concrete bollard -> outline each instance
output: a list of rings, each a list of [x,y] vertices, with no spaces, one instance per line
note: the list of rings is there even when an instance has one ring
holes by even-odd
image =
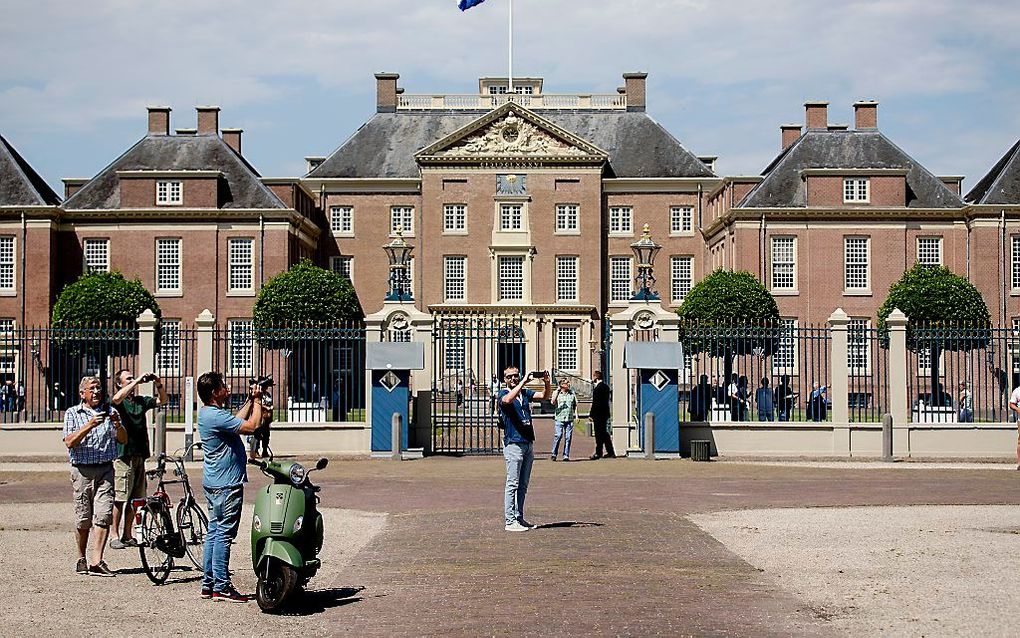
[[[155,421],[154,454],[166,453],[166,414],[165,410],[160,409],[155,412]]]
[[[644,431],[645,458],[648,460],[655,460],[655,417],[654,413],[649,412],[645,414],[644,421],[645,422]]]
[[[891,462],[894,460],[893,455],[893,418],[891,414],[887,413],[883,415],[882,436],[882,449],[883,451],[882,460],[886,462]]]
[[[392,416],[391,425],[392,429],[391,434],[391,460],[398,461],[402,460],[401,452],[402,438],[402,427],[403,419],[400,413],[394,412]]]

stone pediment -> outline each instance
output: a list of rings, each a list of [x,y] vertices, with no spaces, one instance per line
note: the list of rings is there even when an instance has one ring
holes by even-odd
[[[416,156],[419,162],[425,163],[470,162],[490,163],[494,161],[529,161],[602,163],[608,158],[608,154],[589,143],[516,104],[508,103],[420,151]]]

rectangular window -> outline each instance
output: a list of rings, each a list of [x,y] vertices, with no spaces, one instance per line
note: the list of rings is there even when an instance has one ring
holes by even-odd
[[[556,206],[556,217],[555,228],[556,232],[572,233],[579,230],[579,206],[574,204],[561,204]]]
[[[16,286],[15,277],[15,236],[0,236],[0,290],[10,291],[14,291]]]
[[[251,320],[228,320],[228,343],[229,349],[228,358],[231,371],[239,373],[246,373],[252,368],[253,356],[253,332]]]
[[[578,340],[579,327],[575,326],[556,326],[556,366],[559,371],[575,372],[579,371]]]
[[[633,232],[632,227],[632,207],[614,207],[610,209],[610,233],[629,234]]]
[[[942,265],[942,237],[919,237],[917,240],[917,262],[923,265],[932,266],[938,266]]]
[[[168,374],[179,374],[181,355],[180,332],[181,320],[161,320],[160,325],[160,347],[157,360],[157,368],[160,375],[164,376]]]
[[[465,365],[465,339],[462,333],[455,331],[450,331],[442,342],[445,347],[444,360],[446,370],[462,370]]]
[[[156,183],[156,205],[181,205],[183,200],[182,195],[182,182],[178,180],[158,180]]]
[[[10,336],[15,330],[16,323],[14,318],[0,318],[0,335]]]
[[[671,259],[671,298],[673,302],[682,302],[691,289],[692,285],[693,271],[693,257],[687,256],[673,256]]]
[[[773,290],[796,290],[796,285],[796,249],[795,237],[772,237],[772,270],[771,277]]]
[[[466,301],[466,257],[462,256],[448,256],[444,258],[444,271],[445,301]]]
[[[398,229],[405,235],[412,235],[414,231],[413,226],[414,209],[411,207],[400,207],[396,206],[391,208],[391,224],[390,235],[396,234]]]
[[[577,301],[578,297],[578,258],[575,256],[558,256],[556,259],[556,285],[557,301]]]
[[[444,232],[462,232],[466,231],[466,221],[467,209],[466,205],[460,204],[448,204],[444,206]]]
[[[228,271],[228,291],[249,291],[254,290],[254,253],[253,248],[254,240],[250,238],[233,238],[229,240],[228,249],[229,266]]]
[[[780,318],[780,331],[777,349],[772,358],[773,374],[794,374],[797,360],[797,351],[796,336],[797,320],[790,318]]]
[[[851,374],[866,374],[869,368],[869,335],[870,321],[866,318],[852,318],[849,323],[847,337],[848,348],[847,353],[847,364]]]
[[[1011,287],[1014,289],[1020,289],[1020,236],[1013,236],[1011,239]],[[0,287],[2,287],[3,277],[2,262],[2,255],[4,254],[2,250],[3,245],[0,243]],[[0,238],[1,241],[6,238]]]
[[[523,206],[520,204],[501,204],[500,209],[500,231],[517,231],[522,230],[522,218]]]
[[[610,262],[610,301],[627,301],[631,296],[631,257],[611,257]]]
[[[332,232],[336,234],[353,234],[353,207],[347,206],[335,206],[330,208],[330,222]]]
[[[688,206],[674,206],[670,208],[670,234],[683,234],[692,232],[693,214],[693,208]]]
[[[846,178],[843,180],[844,194],[844,203],[859,202],[865,203],[869,201],[869,178]]]
[[[498,281],[499,301],[521,301],[524,297],[524,256],[501,256],[498,261]]]
[[[844,237],[845,278],[845,289],[849,291],[864,291],[870,289],[869,266],[869,237]]]
[[[108,273],[110,269],[109,239],[84,239],[83,244],[84,272],[97,272]]]
[[[156,239],[156,292],[179,292],[181,288],[181,239],[177,238]]]
[[[349,256],[332,256],[330,259],[330,267],[332,271],[346,278],[350,281],[353,281],[352,276],[353,257]]]

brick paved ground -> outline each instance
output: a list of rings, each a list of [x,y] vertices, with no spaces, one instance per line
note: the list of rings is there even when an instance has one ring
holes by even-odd
[[[835,629],[818,613],[779,588],[770,575],[761,573],[688,521],[686,514],[731,509],[827,505],[1020,504],[1020,473],[1000,470],[933,470],[898,467],[883,469],[776,467],[721,463],[699,464],[683,461],[608,460],[565,464],[538,461],[528,502],[528,518],[547,527],[516,536],[503,532],[501,519],[502,459],[429,459],[400,463],[382,461],[336,461],[322,475],[324,505],[391,514],[383,532],[355,557],[348,572],[329,582],[343,586],[315,596],[307,618],[292,618],[294,624],[351,635],[483,635],[584,633],[602,635],[829,635]],[[68,502],[70,487],[63,472],[0,473],[0,502]]]

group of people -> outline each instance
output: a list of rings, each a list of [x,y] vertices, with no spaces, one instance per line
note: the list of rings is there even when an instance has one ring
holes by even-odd
[[[13,380],[8,380],[0,386],[0,411],[5,412],[24,411],[25,403],[25,396],[26,392],[24,382],[19,382],[16,386]]]
[[[723,377],[717,377],[715,385],[710,384],[708,375],[701,375],[698,383],[691,389],[688,408],[691,421],[707,421],[719,416],[717,410],[722,410],[724,415],[728,412],[729,422],[749,421],[753,405],[757,413],[757,421],[788,421],[794,418],[794,414],[800,394],[791,383],[789,376],[783,374],[778,385],[773,388],[768,377],[763,377],[752,396],[747,376],[732,373],[728,384],[724,383]],[[814,382],[806,406],[806,417],[813,421],[823,421],[827,418],[828,406],[828,385]]]

